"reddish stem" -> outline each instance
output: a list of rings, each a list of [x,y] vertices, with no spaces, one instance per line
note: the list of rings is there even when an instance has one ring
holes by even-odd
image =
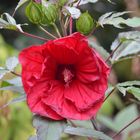
[[[75,7],[78,7],[81,1],[82,0],[79,0],[77,6]]]
[[[115,87],[107,96],[104,100],[103,102],[105,102],[115,90]]]
[[[17,76],[21,77],[21,75],[16,73],[17,72],[11,71],[11,73]]]
[[[123,128],[116,134],[112,137],[113,139],[120,134],[127,128],[132,124],[138,120],[139,118],[140,120],[140,116],[137,117],[137,118],[132,121]]]
[[[120,46],[121,46],[122,42],[120,42],[118,46],[112,51],[110,55],[106,60],[105,62],[106,62],[110,59]]]
[[[17,31],[19,32],[26,36],[33,37],[31,38],[36,38],[44,41],[48,41],[50,39],[48,39],[34,35],[26,32]]]

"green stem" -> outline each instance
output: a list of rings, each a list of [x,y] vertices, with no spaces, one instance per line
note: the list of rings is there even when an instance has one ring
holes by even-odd
[[[46,33],[46,34],[55,39],[57,39],[57,37],[52,34],[45,29],[41,26],[39,26],[40,29]]]
[[[59,37],[60,39],[62,37],[60,33],[58,28],[54,22],[53,24],[52,24],[55,30]]]
[[[64,22],[63,18],[63,14],[61,12],[60,16],[60,20],[58,21],[60,21],[60,25],[63,33],[63,36],[67,36],[67,32]]]

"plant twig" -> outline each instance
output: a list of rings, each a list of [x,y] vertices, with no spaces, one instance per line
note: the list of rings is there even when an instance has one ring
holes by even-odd
[[[105,102],[116,89],[115,87],[107,96],[104,100],[103,102]]]
[[[60,33],[58,28],[55,23],[53,24],[52,24],[55,30],[59,37],[60,39],[62,37]]]
[[[26,36],[33,37],[31,38],[36,38],[44,41],[48,41],[50,39],[48,39],[38,36],[25,32],[22,32],[18,30],[18,32]]]
[[[46,34],[55,39],[57,39],[57,37],[52,34],[45,29],[41,26],[39,26],[40,29],[46,33]]]
[[[91,120],[90,120],[95,130],[99,131],[99,130],[95,121],[93,117]]]
[[[118,46],[112,51],[110,55],[105,61],[106,62],[110,59],[120,46],[121,46],[122,42],[120,42]]]
[[[116,134],[112,137],[113,139],[117,136],[119,135],[127,128],[132,124],[138,120],[140,119],[140,116],[139,116],[136,118],[124,127]]]
[[[10,71],[11,73],[17,76],[21,77],[21,75],[13,71]]]
[[[61,28],[63,33],[63,36],[67,36],[67,32],[64,22],[63,18],[63,14],[61,12],[60,14],[60,20],[59,18]]]

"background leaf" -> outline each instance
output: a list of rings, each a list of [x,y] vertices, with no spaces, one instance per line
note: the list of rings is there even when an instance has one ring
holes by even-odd
[[[19,62],[17,57],[11,57],[7,59],[6,62],[6,68],[11,71],[13,71],[16,66],[17,66]]]
[[[92,129],[82,128],[76,127],[76,128],[71,126],[67,126],[64,131],[66,133],[73,135],[82,136],[86,137],[90,137],[102,140],[112,140],[112,138],[111,138],[103,133],[104,132],[97,131]]]
[[[140,25],[140,18],[138,17],[131,18],[125,19],[119,16],[121,16],[125,14],[130,13],[130,11],[126,11],[124,12],[119,12],[115,13],[113,12],[109,12],[103,15],[99,18],[98,22],[102,27],[107,24],[110,25],[112,25],[117,28],[123,28],[122,25],[123,24],[124,24],[131,27],[139,27]]]
[[[94,37],[90,37],[89,39],[88,37],[88,41],[91,47],[92,47],[105,59],[107,59],[109,57],[109,53],[106,51],[108,50],[106,50],[101,46],[98,44],[97,43],[93,38]]]
[[[139,54],[140,52],[140,32],[138,31],[133,31],[129,32],[126,32],[120,33],[113,43],[112,42],[111,49],[113,52],[120,43],[121,43],[121,44],[118,49],[117,49],[113,55],[111,60],[112,62],[113,63],[117,61],[119,61],[119,59],[124,58],[131,55]]]
[[[22,95],[13,99],[4,105],[0,107],[0,110],[8,106],[9,105],[16,103],[21,102],[26,100],[26,95],[24,95],[26,94]]]
[[[66,125],[67,124],[63,121],[56,121],[41,117],[42,116],[34,116],[33,121],[33,125],[37,130],[37,140],[60,140],[61,134],[63,132]],[[53,134],[52,132],[53,130]]]

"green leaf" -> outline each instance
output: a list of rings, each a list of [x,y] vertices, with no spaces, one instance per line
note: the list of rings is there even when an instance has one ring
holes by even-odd
[[[0,81],[8,72],[9,74],[9,71],[2,67],[0,67]]]
[[[66,126],[66,122],[64,121],[56,121],[41,117],[42,116],[34,116],[33,121],[33,125],[37,130],[37,140],[60,140],[61,134],[64,130],[64,129]]]
[[[0,19],[0,29],[6,29],[13,30],[17,30],[21,32],[23,32],[21,26],[24,25],[28,25],[26,24],[16,24],[16,22],[14,18],[7,13],[3,13]],[[5,16],[5,21],[4,19]]]
[[[17,57],[11,57],[7,59],[6,62],[6,68],[11,71],[13,71],[16,66],[17,66],[19,62]]]
[[[97,118],[97,120],[110,129],[116,132],[120,131],[119,130],[116,126],[115,122],[110,118],[106,116],[102,115],[98,115]]]
[[[13,99],[4,105],[0,107],[0,110],[12,104],[24,101],[26,100],[26,95],[25,94],[23,95]]]
[[[138,31],[133,31],[129,32],[126,32],[120,33],[113,43],[112,42],[111,49],[113,52],[119,45],[119,47],[115,52],[113,55],[111,60],[112,62],[113,63],[120,60],[122,58],[123,58],[127,57],[131,55],[132,56],[136,54],[139,54],[140,50],[140,32]]]
[[[102,132],[91,129],[76,127],[76,128],[71,126],[67,126],[64,131],[64,132],[68,134],[80,136],[89,137],[102,140],[112,140],[112,138],[106,135]]]
[[[134,80],[136,81],[131,81],[123,82],[116,85],[119,86],[124,87],[127,86],[134,86],[132,85],[140,86],[140,81],[138,81]]]
[[[16,22],[14,18],[7,13],[5,13],[2,15],[2,19],[5,15],[7,19],[7,20],[9,24],[16,25]]]
[[[133,86],[140,86],[140,81],[129,81],[121,83],[120,83],[116,85],[117,89],[125,96],[128,91],[130,90],[131,92],[130,88],[131,89],[136,88]],[[140,91],[140,88],[137,88],[137,90],[139,89]],[[139,92],[135,93],[138,94],[138,93]],[[133,92],[134,92],[134,91],[133,90]],[[135,90],[136,90],[136,89],[135,89]]]
[[[130,13],[130,11],[126,11],[124,12],[116,12],[118,13],[110,12],[103,15],[99,18],[98,23],[103,27],[105,24],[112,25],[117,28],[124,28],[120,25],[123,24],[124,24],[131,27],[139,27],[140,25],[140,18],[138,17],[131,18],[125,19],[119,16],[121,16],[125,14]]]
[[[69,120],[71,121],[70,123],[68,119],[67,122],[68,120],[68,124],[71,124],[72,121],[77,127],[92,128],[93,128],[93,126],[90,120]]]
[[[127,26],[134,27],[139,27],[140,25],[140,18],[138,17],[132,17],[134,18],[130,18],[124,21],[124,22]]]
[[[140,88],[132,87],[128,87],[130,88],[126,91],[129,93],[133,94],[135,97],[136,98],[140,101]]]
[[[98,120],[102,123],[107,127],[116,132],[120,131],[123,127],[124,127],[130,122],[135,119],[138,115],[138,111],[136,106],[135,104],[131,104],[133,105],[128,105],[130,106],[126,107],[118,113],[114,119],[112,119],[108,117],[102,115],[98,115],[97,117],[97,121]],[[137,123],[133,124],[126,129],[121,133],[125,133],[127,136],[129,133],[129,132],[135,129],[140,128],[140,124],[138,123],[139,124],[135,124]]]
[[[88,37],[88,41],[91,47],[92,47],[105,59],[107,59],[109,57],[109,53],[101,46],[94,41],[93,38],[94,37],[90,37],[89,39]]]
[[[0,88],[0,91],[4,90],[8,90],[16,92],[23,94],[26,92],[24,91],[23,87],[19,86],[7,86],[5,87]]]
[[[23,86],[22,83],[21,77],[17,77],[9,80],[4,80],[10,84],[17,86]]]

